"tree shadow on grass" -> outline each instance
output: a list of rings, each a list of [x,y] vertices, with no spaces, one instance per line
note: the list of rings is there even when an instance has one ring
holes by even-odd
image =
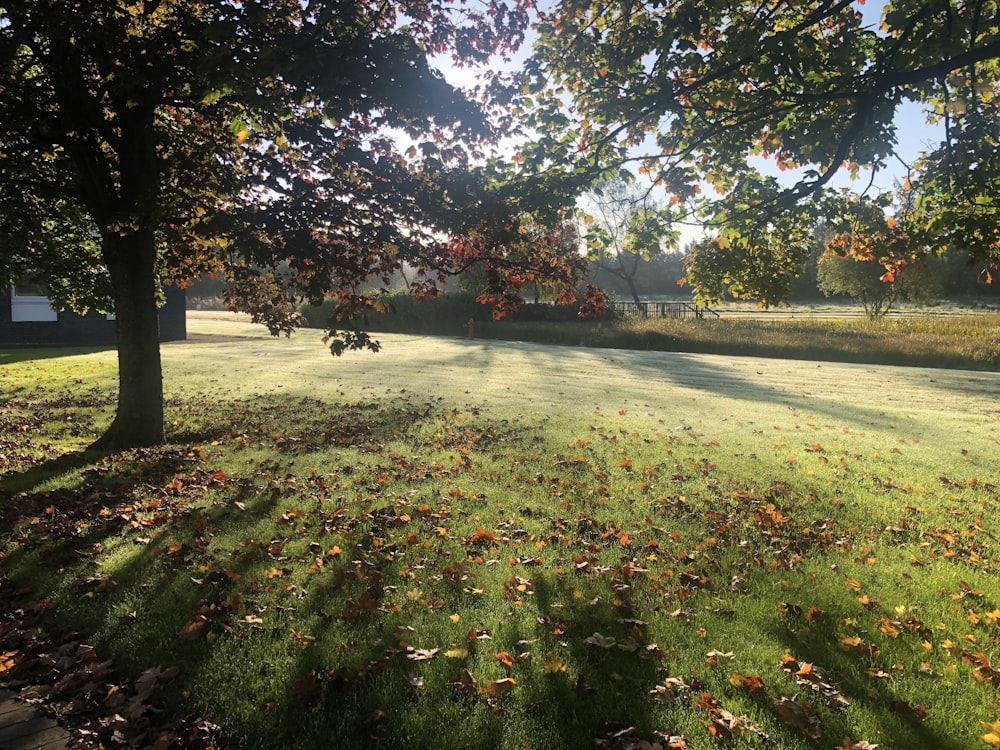
[[[635,615],[664,604],[663,596],[634,600],[624,561],[596,577],[527,562],[507,562],[507,547],[489,550],[504,577],[524,575],[523,593],[469,592],[476,584],[467,549],[444,547],[440,528],[460,538],[457,517],[470,522],[486,505],[448,495],[450,479],[426,481],[424,472],[443,472],[447,451],[495,451],[499,440],[479,439],[490,431],[477,422],[476,441],[447,442],[447,430],[435,421],[432,456],[418,471],[385,447],[390,439],[423,446],[425,422],[450,418],[424,404],[386,402],[346,405],[283,397],[245,402],[238,408],[205,404],[175,429],[189,441],[182,447],[123,454],[96,463],[66,495],[38,494],[31,509],[40,522],[28,525],[5,564],[22,579],[37,567],[66,568],[53,577],[60,621],[91,635],[133,674],[153,666],[181,668],[171,696],[194,710],[226,713],[228,740],[237,747],[389,747],[493,748],[511,734],[550,747],[589,747],[598,739],[615,747],[615,734],[648,741],[652,730],[673,731],[672,717],[700,731],[704,712],[689,694],[675,708],[663,708],[648,695],[670,666],[647,641],[696,643],[680,619],[671,619],[653,635]],[[360,460],[377,451],[378,471],[334,489],[328,470],[316,476],[291,473],[283,456],[333,456],[342,444]],[[219,473],[211,458],[211,440],[227,440],[265,457],[238,478]],[[788,645],[790,651],[839,673],[852,674],[829,638]],[[898,729],[915,746],[955,748],[926,727]],[[559,534],[560,557],[602,539],[601,533],[572,540],[572,525]],[[868,698],[859,676],[841,689],[868,710]],[[729,688],[726,674],[698,672],[720,696]],[[380,483],[380,473],[420,476],[397,486]],[[708,589],[691,609],[719,606]],[[489,641],[466,634],[487,627],[493,630]],[[615,561],[626,552],[610,537]],[[890,707],[883,718],[895,730]],[[875,706],[891,705],[888,693]]]
[[[32,347],[8,346],[0,345],[0,365],[13,364],[15,363],[82,355],[116,350],[114,345],[83,347],[54,346],[43,348]]]
[[[965,750],[967,741],[936,728],[933,719],[936,707],[911,705],[895,690],[897,680],[903,676],[902,668],[881,657],[878,649],[862,640],[853,651],[841,646],[835,618],[826,615],[822,620],[813,622],[810,627],[792,627],[773,631],[772,635],[786,644],[788,653],[799,663],[808,665],[808,678],[795,683],[794,671],[788,674],[787,693],[800,693],[801,700],[817,706],[825,728],[836,736],[853,736],[856,741],[863,739],[890,742],[892,747],[937,748],[941,750]],[[874,716],[880,738],[857,738],[851,719],[852,706],[861,707],[870,723]],[[830,694],[841,696],[848,702],[837,711],[830,700]],[[906,668],[905,673],[909,680],[918,679],[912,669]]]
[[[0,498],[8,498],[19,492],[30,492],[39,485],[55,477],[91,465],[103,455],[99,452],[85,451],[77,451],[58,456],[47,460],[43,460],[28,468],[18,472],[11,472],[0,475]],[[4,506],[0,505],[0,513]]]

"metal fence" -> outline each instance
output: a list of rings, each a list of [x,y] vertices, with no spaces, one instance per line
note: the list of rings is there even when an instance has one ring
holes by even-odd
[[[671,317],[682,318],[693,317],[701,320],[708,314],[719,317],[717,312],[706,307],[701,307],[685,302],[642,302],[638,303],[625,301],[614,302],[614,308],[617,313],[626,316],[636,316],[644,318],[656,318]]]

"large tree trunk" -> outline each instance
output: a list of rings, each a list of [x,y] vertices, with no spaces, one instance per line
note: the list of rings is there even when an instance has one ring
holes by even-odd
[[[160,354],[155,264],[156,248],[152,230],[141,229],[131,233],[104,237],[104,254],[111,276],[115,299],[116,327],[119,373],[119,390],[116,416],[107,431],[90,447],[97,450],[110,451],[159,444],[164,440],[163,392]]]

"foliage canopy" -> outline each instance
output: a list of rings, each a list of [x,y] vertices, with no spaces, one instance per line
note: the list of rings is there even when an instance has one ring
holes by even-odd
[[[862,0],[667,0],[663,2],[563,0],[544,16],[522,97],[540,137],[524,150],[524,160],[540,173],[575,172],[630,165],[682,205],[691,205],[714,233],[704,247],[741,250],[744,258],[721,264],[731,271],[727,285],[736,293],[780,302],[788,285],[774,282],[798,270],[802,254],[789,249],[770,253],[766,263],[754,263],[764,233],[769,245],[797,247],[801,224],[815,224],[819,215],[847,217],[865,200],[840,194],[824,195],[838,171],[875,176],[900,159],[897,115],[904,102],[916,103],[943,132],[942,141],[908,167],[909,177],[900,188],[916,197],[909,230],[917,249],[963,248],[977,261],[1000,261],[1000,224],[997,205],[1000,84],[1000,8],[993,0],[889,0],[877,24],[865,19]],[[696,287],[710,299],[721,277],[710,275],[714,261],[707,261]],[[793,234],[785,236],[779,215]]]

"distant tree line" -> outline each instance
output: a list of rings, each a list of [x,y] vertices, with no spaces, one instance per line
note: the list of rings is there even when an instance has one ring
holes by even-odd
[[[825,243],[818,238],[801,274],[791,279],[790,302],[810,302],[824,300],[853,300],[867,309],[871,306],[871,318],[887,312],[900,301],[929,304],[944,300],[995,300],[1000,305],[1000,279],[990,283],[989,269],[983,264],[970,264],[968,257],[958,252],[927,256],[920,264],[913,264],[892,281],[883,280],[885,268],[876,261],[860,261],[827,253]],[[685,281],[690,248],[683,251],[663,253],[646,258],[625,255],[625,265],[636,269],[632,279],[636,289],[642,297],[668,295],[692,295],[692,289]],[[614,297],[628,300],[631,293],[627,282],[594,262],[590,266],[591,280]]]

